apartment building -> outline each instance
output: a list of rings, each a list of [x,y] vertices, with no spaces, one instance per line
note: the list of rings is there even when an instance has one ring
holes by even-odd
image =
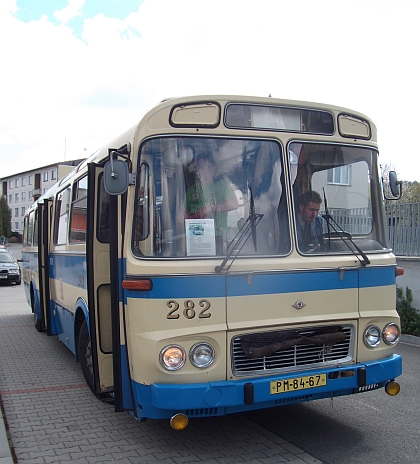
[[[85,159],[80,159],[71,161],[63,161],[58,163],[45,166],[32,170],[22,172],[6,177],[0,178],[0,185],[1,187],[0,194],[5,196],[8,205],[12,212],[11,229],[14,232],[22,233],[24,217],[26,209],[30,206],[53,185],[72,171],[72,170]]]

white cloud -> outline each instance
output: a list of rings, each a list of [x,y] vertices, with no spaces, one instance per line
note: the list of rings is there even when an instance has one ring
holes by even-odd
[[[54,17],[61,23],[65,24],[71,19],[77,16],[81,16],[81,10],[85,3],[85,0],[68,0],[68,4],[67,7],[54,13]]]
[[[90,152],[137,121],[145,111],[163,98],[188,94],[215,93],[250,94],[330,103],[345,106],[369,115],[377,124],[382,158],[394,162],[404,178],[420,177],[413,168],[413,152],[400,152],[402,135],[416,132],[416,108],[420,105],[417,87],[420,75],[416,65],[417,45],[420,41],[416,22],[420,12],[416,1],[401,0],[397,5],[390,1],[332,0],[309,1],[262,0],[258,2],[214,0],[211,4],[195,0],[146,0],[124,19],[108,18],[101,14],[91,18],[83,18],[81,38],[76,38],[68,25],[71,18],[81,14],[84,0],[69,1],[68,6],[54,15],[62,24],[56,27],[44,16],[35,22],[23,23],[11,15],[17,4],[10,0],[0,2],[0,40],[3,68],[0,90],[0,155],[2,162],[2,176],[16,172],[16,159],[29,168],[63,159],[65,138],[67,159],[83,157],[85,147]],[[14,163],[6,163],[12,153]]]

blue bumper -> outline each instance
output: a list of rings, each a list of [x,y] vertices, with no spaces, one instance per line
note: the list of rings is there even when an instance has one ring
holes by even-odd
[[[285,404],[290,404],[324,398],[341,396],[373,390],[384,386],[387,382],[396,378],[402,373],[402,359],[400,355],[394,355],[385,359],[347,366],[340,368],[328,368],[299,372],[239,380],[189,384],[154,384],[150,386],[133,383],[134,394],[136,401],[136,410],[138,419],[145,417],[159,419],[169,418],[178,412],[197,417],[213,416],[279,406]],[[287,380],[305,376],[315,376],[326,373],[326,385],[322,386],[274,394],[270,394],[270,382]]]

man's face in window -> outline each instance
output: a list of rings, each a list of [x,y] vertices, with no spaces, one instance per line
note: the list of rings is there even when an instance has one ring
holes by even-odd
[[[320,210],[320,204],[318,203],[310,202],[306,205],[300,205],[300,215],[301,219],[305,222],[313,222],[318,215]]]

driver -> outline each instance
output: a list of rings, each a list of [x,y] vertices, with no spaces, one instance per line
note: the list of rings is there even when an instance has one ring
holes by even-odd
[[[297,233],[299,249],[305,252],[321,251],[325,243],[323,236],[322,218],[319,214],[322,198],[318,192],[310,190],[301,195],[299,203],[299,208],[296,221],[297,225]]]

